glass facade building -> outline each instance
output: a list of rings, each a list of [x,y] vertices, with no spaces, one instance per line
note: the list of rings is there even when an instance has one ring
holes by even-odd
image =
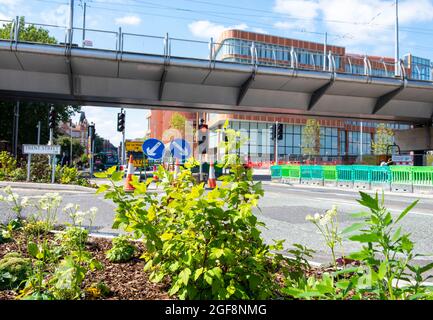
[[[372,143],[375,137],[375,129],[381,123],[371,122],[347,121],[339,121],[332,123],[334,121],[324,121],[320,126],[320,152],[314,156],[319,158],[323,161],[335,162],[340,163],[355,162],[357,158],[361,153],[366,156],[372,154]],[[241,159],[255,163],[271,161],[275,161],[275,142],[272,138],[272,127],[276,122],[268,122],[245,120],[234,120],[229,120],[229,127],[241,133],[242,138],[249,141],[243,145],[239,151]],[[298,161],[305,158],[303,144],[305,123],[290,123],[292,119],[287,119],[287,123],[283,123],[283,139],[277,142],[278,148],[278,159],[283,162]],[[210,127],[211,131],[209,148],[220,157],[224,156],[222,151],[218,154],[217,147],[220,141],[224,141],[223,134],[216,129],[222,129],[224,115],[211,114],[210,117],[213,123]],[[385,126],[394,130],[405,130],[410,129],[411,125],[396,123],[389,123]],[[215,121],[217,117],[221,120]]]

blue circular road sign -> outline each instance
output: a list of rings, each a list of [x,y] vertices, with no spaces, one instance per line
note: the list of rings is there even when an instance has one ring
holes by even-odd
[[[173,157],[175,158],[183,161],[187,159],[191,156],[191,148],[189,144],[186,140],[182,139],[176,139],[171,142],[170,147],[170,151]]]
[[[149,159],[154,160],[159,160],[163,158],[163,156],[165,148],[164,144],[160,141],[152,138],[145,141],[142,146],[143,152],[146,154]]]

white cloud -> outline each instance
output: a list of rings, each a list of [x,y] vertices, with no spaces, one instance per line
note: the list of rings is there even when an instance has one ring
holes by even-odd
[[[131,15],[127,16],[120,17],[115,19],[115,23],[118,25],[131,25],[136,26],[140,24],[141,23],[141,19],[137,16]]]
[[[11,7],[14,6],[18,5],[21,1],[22,0],[0,0],[0,5],[3,5]]]
[[[60,26],[64,26],[68,25],[69,19],[69,6],[67,5],[61,5],[56,8],[42,12],[41,13],[41,17],[44,23],[49,24],[57,25]]]
[[[208,39],[212,37],[215,39],[218,39],[222,32],[228,29],[233,29],[244,30],[248,29],[248,25],[244,24],[244,23],[236,25],[230,26],[225,26],[220,24],[216,24],[207,20],[200,20],[191,23],[188,25],[189,29],[193,35],[200,38],[204,38]]]
[[[120,111],[120,108],[98,107],[86,106],[81,109],[85,112],[88,123],[94,122],[95,124],[96,132],[102,137],[109,140],[114,146],[118,146],[122,140],[122,134],[117,131],[117,115]],[[147,125],[147,119],[146,117],[149,112],[148,110],[132,109],[126,109],[126,119],[125,134],[127,139],[143,138],[148,130]],[[74,119],[74,122],[78,122],[80,116],[77,114]]]
[[[302,27],[317,27],[319,22],[313,20],[319,18],[324,20],[324,25],[328,32],[345,36],[341,40],[345,45],[350,46],[364,45],[365,46],[380,43],[384,45],[391,45],[393,42],[393,28],[395,21],[395,10],[394,1],[380,0],[275,0],[273,9],[276,12],[287,16],[287,20],[283,19],[275,23],[274,26],[282,29],[290,29]],[[406,25],[411,23],[433,21],[433,0],[402,0],[400,3],[400,24]]]

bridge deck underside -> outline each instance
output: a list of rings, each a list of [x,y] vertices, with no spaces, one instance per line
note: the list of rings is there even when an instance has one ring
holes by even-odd
[[[141,108],[177,108],[185,110],[211,110],[224,113],[237,112],[314,115],[422,121],[431,119],[433,112],[433,84],[429,82],[403,80],[395,78],[381,78],[269,67],[257,67],[231,63],[197,60],[158,56],[111,52],[92,49],[72,49],[70,57],[66,55],[63,47],[44,45],[18,44],[17,48],[12,48],[0,40],[0,99],[23,99],[107,106],[125,106]],[[396,90],[396,95],[377,109],[377,103],[382,97]],[[244,91],[240,100],[241,87]]]

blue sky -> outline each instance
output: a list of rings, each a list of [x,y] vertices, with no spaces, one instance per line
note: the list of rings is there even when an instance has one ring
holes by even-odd
[[[394,32],[395,10],[394,0],[239,0],[235,1],[221,0],[87,0],[87,28],[116,31],[121,26],[123,32],[161,36],[168,32],[170,37],[208,41],[212,37],[217,38],[220,32],[228,28],[235,28],[307,40],[322,42],[325,31],[329,33],[329,43],[345,46],[349,52],[382,56],[394,56]],[[433,0],[400,0],[401,55],[410,52],[416,55],[433,59]],[[28,22],[66,26],[68,21],[68,0],[0,0],[0,20],[9,20],[17,15],[24,16]],[[90,121],[96,122],[99,133],[117,145],[121,138],[120,134],[116,133],[115,122],[118,109],[88,108],[83,108]],[[147,129],[145,110],[127,110],[127,117],[136,121],[127,123],[127,138],[142,137]],[[129,36],[124,43],[132,49],[152,53],[162,53],[162,40]],[[192,46],[179,41],[173,43],[173,54],[186,55],[206,55],[207,45],[203,43]],[[85,38],[93,41],[95,47],[115,48],[115,35],[88,32]],[[80,0],[75,0],[74,26],[82,27],[83,11]],[[64,29],[51,27],[50,32],[60,38],[64,36]],[[81,42],[81,33],[76,32],[74,41]]]

